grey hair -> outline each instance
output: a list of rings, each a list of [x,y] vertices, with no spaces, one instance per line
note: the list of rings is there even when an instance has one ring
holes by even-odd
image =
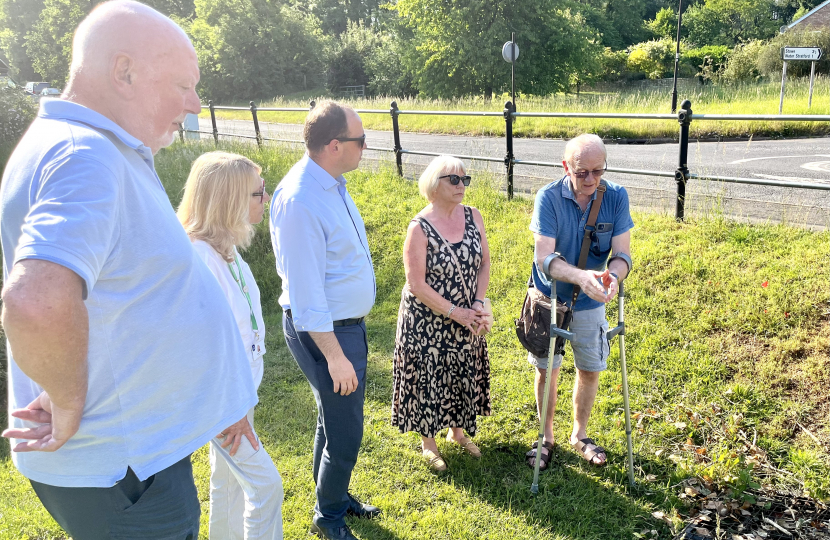
[[[421,195],[425,197],[428,201],[432,202],[432,195],[437,188],[443,172],[451,170],[460,170],[462,175],[466,175],[466,168],[461,160],[453,156],[446,155],[442,155],[433,159],[424,171],[419,178],[418,184]]]
[[[607,159],[607,151],[601,138],[595,134],[583,134],[569,140],[565,148],[563,160],[572,165],[574,159],[579,159],[580,154],[585,150],[591,148],[596,148],[602,151]]]

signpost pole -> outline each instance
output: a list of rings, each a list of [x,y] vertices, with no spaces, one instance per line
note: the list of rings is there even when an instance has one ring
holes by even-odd
[[[779,108],[779,114],[782,114],[783,108],[783,104],[785,88],[786,75],[787,71],[787,62],[786,59],[783,63],[782,77],[781,88]]]
[[[809,87],[808,102],[808,109],[811,108],[814,84],[815,70],[816,62],[812,60],[811,65],[811,70]]]

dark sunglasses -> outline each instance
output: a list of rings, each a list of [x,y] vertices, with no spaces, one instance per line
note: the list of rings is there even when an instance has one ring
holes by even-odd
[[[606,161],[604,168],[591,171],[584,171],[572,172],[573,176],[580,180],[585,180],[588,176],[590,174],[597,178],[601,178],[603,174],[607,171],[607,163]]]
[[[264,196],[265,192],[264,185],[265,181],[262,178],[262,183],[260,191],[251,194],[252,197],[258,197],[261,204],[264,200]]]
[[[463,186],[469,186],[471,181],[471,177],[469,175],[461,176],[454,174],[439,176],[439,178],[449,178],[450,183],[455,186],[459,184],[459,182],[463,182]]]
[[[366,137],[366,136],[365,132],[362,136],[354,138],[342,137],[343,138],[339,137],[331,140],[337,140],[341,142],[347,142],[352,141],[359,142],[361,147],[365,145]]]

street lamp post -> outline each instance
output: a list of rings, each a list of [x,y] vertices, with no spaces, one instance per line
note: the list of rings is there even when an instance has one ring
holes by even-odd
[[[682,0],[679,0],[678,15],[676,46],[676,50],[674,68],[672,99],[671,110],[673,114],[677,112],[677,87],[678,71],[680,55],[680,42],[681,34],[682,12]]]

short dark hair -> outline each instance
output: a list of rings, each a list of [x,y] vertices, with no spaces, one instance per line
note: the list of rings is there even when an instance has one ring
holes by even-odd
[[[303,134],[306,147],[309,152],[318,152],[335,138],[348,136],[348,128],[346,111],[354,111],[350,108],[333,101],[326,100],[316,105],[309,113],[305,120]]]

